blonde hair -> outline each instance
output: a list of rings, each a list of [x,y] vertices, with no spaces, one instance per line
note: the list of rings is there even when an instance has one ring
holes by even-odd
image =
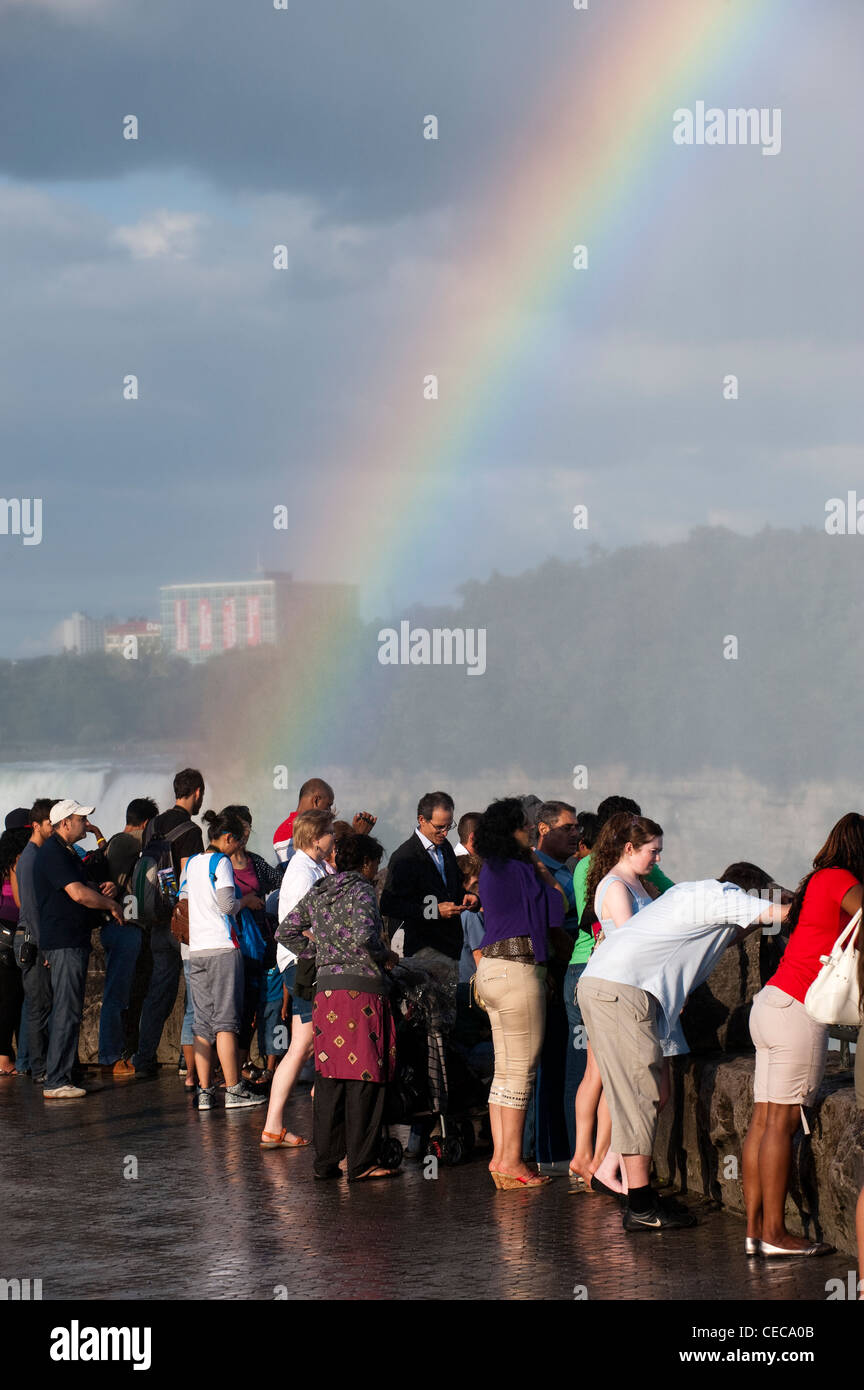
[[[317,839],[332,829],[333,817],[330,811],[313,810],[302,813],[296,817],[293,827],[293,842],[296,849],[305,850],[311,847]]]

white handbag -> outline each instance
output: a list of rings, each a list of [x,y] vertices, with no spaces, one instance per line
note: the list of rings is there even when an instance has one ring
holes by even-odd
[[[856,948],[857,929],[863,914],[859,908],[838,937],[829,955],[820,955],[821,969],[806,993],[804,1004],[808,1015],[816,1022],[824,1025],[858,1027],[861,1023],[858,977],[859,952]]]

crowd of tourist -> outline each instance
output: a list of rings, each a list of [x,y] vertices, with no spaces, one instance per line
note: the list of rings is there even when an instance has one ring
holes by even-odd
[[[752,862],[732,863],[714,879],[674,884],[660,869],[664,830],[631,799],[609,796],[593,813],[556,800],[509,796],[458,819],[451,796],[438,790],[420,797],[414,829],[389,855],[371,833],[377,817],[361,810],[350,823],[334,819],[334,791],[316,777],[301,787],[297,807],[272,835],[274,861],[248,849],[253,817],[245,804],[202,812],[206,785],[200,771],[186,768],[174,778],[174,805],[162,813],[149,797],[131,801],[123,828],[107,839],[92,818],[97,808],[50,796],[8,813],[0,843],[0,1079],[28,1075],[48,1102],[82,1100],[88,1094],[78,1049],[93,931],[99,930],[105,961],[97,1063],[111,1082],[153,1079],[164,1030],[186,980],[178,1069],[199,1110],[265,1108],[261,1149],[313,1149],[315,1179],[385,1180],[399,1171],[381,1157],[387,1098],[400,1062],[393,994],[401,972],[449,995],[486,1030],[493,1059],[486,1080],[491,1177],[499,1190],[540,1189],[552,1180],[543,1168],[566,1156],[572,1194],[597,1193],[620,1205],[625,1232],[692,1227],[694,1215],[651,1183],[659,1114],[670,1096],[670,1061],[690,1051],[681,1012],[728,947],[760,929],[785,934],[781,964],[753,1001],[750,1025],[756,1056],[752,1121],[742,1149],[748,1256],[825,1254],[830,1247],[785,1230],[793,1136],[815,1097],[825,1066],[829,1030],[810,1015],[804,1002],[825,958],[864,900],[864,817],[849,812],[834,826],[796,891],[784,890]],[[310,1063],[314,1065],[312,1140],[285,1128],[284,1110]],[[423,1157],[440,1117],[427,1112],[414,1115],[406,1158]]]

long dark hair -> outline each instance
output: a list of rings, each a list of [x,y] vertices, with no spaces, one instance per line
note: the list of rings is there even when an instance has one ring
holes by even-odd
[[[631,842],[634,848],[639,848],[663,834],[662,828],[654,821],[642,816],[621,812],[610,817],[601,828],[593,848],[587,879],[587,902],[593,903],[594,894],[599,883],[620,859],[627,844]]]
[[[530,849],[520,844],[515,838],[514,832],[526,826],[526,815],[521,801],[517,798],[502,798],[492,802],[481,816],[475,831],[475,849],[483,861],[496,861],[519,860],[530,862],[532,858]]]
[[[8,881],[20,855],[25,846],[31,838],[31,827],[22,827],[5,830],[0,837],[0,883]]]
[[[800,882],[794,896],[787,919],[787,925],[790,930],[797,925],[807,888],[815,873],[826,868],[844,868],[860,882],[864,882],[864,817],[853,812],[845,815],[834,825],[825,842],[813,859],[813,868]]]

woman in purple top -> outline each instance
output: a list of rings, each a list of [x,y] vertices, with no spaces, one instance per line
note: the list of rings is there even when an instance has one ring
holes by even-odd
[[[486,927],[476,979],[477,990],[488,1011],[493,1035],[495,1071],[489,1095],[489,1110],[494,1149],[489,1168],[497,1188],[539,1187],[550,1180],[532,1171],[522,1159],[524,1121],[542,1045],[545,1025],[545,985],[548,929],[562,925],[567,905],[564,893],[529,847],[529,829],[520,800],[511,797],[491,803],[475,831],[475,850],[484,861],[479,877],[479,891]]]

